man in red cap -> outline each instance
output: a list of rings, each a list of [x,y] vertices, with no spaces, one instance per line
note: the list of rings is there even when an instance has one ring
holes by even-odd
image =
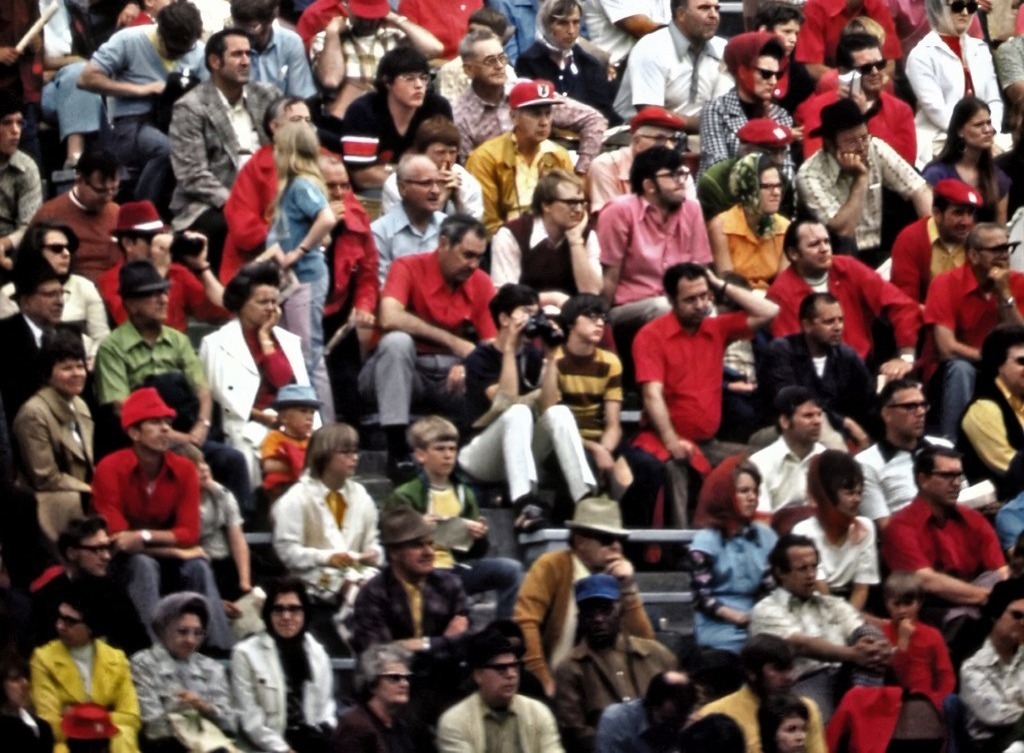
[[[965,258],[964,242],[975,223],[977,210],[984,204],[981,195],[976,188],[953,178],[940,180],[933,188],[932,216],[921,218],[904,228],[896,238],[892,248],[890,281],[909,296],[923,304],[932,279],[937,275],[963,265]]]
[[[933,388],[941,387],[940,427],[944,435],[951,439],[956,437],[960,418],[974,392],[976,365],[980,360],[982,343],[990,331],[999,324],[1024,324],[1024,274],[1010,270],[1010,256],[1018,244],[1011,244],[1004,226],[993,223],[979,223],[967,234],[965,264],[936,276],[929,287],[924,310],[924,324],[931,326],[940,367],[933,379],[941,380]]]
[[[484,223],[490,236],[504,223],[529,211],[533,196],[533,188],[542,175],[557,167],[572,173],[573,165],[567,150],[550,140],[553,108],[561,105],[562,101],[556,94],[553,83],[542,80],[520,82],[510,91],[509,102],[512,112],[512,131],[491,139],[473,150],[466,163],[466,168],[481,184],[484,202]]]
[[[629,175],[635,155],[653,146],[666,146],[673,149],[685,138],[684,130],[685,124],[681,117],[661,107],[649,106],[641,109],[630,121],[631,140],[629,145],[610,152],[604,152],[592,161],[588,175],[588,185],[591,213],[596,214],[612,199],[630,193]],[[687,180],[687,195],[693,199],[694,189],[692,180]]]
[[[92,481],[93,501],[97,513],[106,518],[116,555],[112,570],[125,580],[129,594],[143,620],[148,622],[161,593],[178,590],[191,590],[203,594],[211,607],[208,643],[223,650],[231,647],[233,639],[212,571],[198,543],[200,530],[199,510],[200,488],[198,472],[192,461],[168,451],[171,441],[171,421],[177,413],[163,401],[155,388],[142,386],[123,401],[120,424],[131,440],[132,446],[112,453],[98,464]],[[162,583],[171,588],[162,590]]]
[[[754,117],[766,117],[786,126],[792,125],[792,116],[772,101],[785,55],[784,48],[774,33],[765,31],[744,33],[731,38],[725,47],[723,61],[737,84],[734,88],[705,105],[700,115],[701,173],[720,161],[739,155],[740,143],[737,133],[747,121]],[[793,174],[793,164],[788,154],[781,169],[788,180]]]

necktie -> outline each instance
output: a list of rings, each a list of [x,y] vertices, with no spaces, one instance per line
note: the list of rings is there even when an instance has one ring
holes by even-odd
[[[347,507],[347,503],[343,494],[338,491],[330,491],[326,496],[326,504],[332,513],[339,530],[342,530],[344,518]]]

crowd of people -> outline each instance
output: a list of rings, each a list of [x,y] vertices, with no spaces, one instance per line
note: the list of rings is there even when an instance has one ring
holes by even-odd
[[[1015,258],[1024,204],[1024,18],[1005,0],[745,0],[726,37],[716,0],[91,0],[0,0],[0,345],[10,361],[0,365],[0,729],[21,751],[619,751],[1024,751],[1024,264]],[[683,654],[650,620],[630,554],[689,572],[695,649]],[[515,534],[564,526],[570,545],[527,562],[490,553],[489,506],[512,508]],[[628,545],[635,528],[693,529],[684,555]],[[330,657],[355,656],[358,698],[341,709]],[[359,483],[361,449],[384,455],[389,492]],[[270,529],[273,556],[251,554],[245,531]],[[494,593],[492,621],[474,605]]]

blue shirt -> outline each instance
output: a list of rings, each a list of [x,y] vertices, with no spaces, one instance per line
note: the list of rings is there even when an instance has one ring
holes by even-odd
[[[278,87],[284,95],[306,99],[313,96],[317,91],[301,39],[294,31],[281,28],[275,24],[267,47],[261,52],[253,48],[251,54],[251,69],[250,80],[272,84]]]
[[[271,230],[268,245],[276,241],[285,252],[294,250],[301,242],[308,232],[317,214],[328,206],[328,199],[320,188],[306,177],[296,177],[287,187],[282,197],[280,210],[274,226]],[[307,280],[315,276],[322,265],[318,257],[322,257],[322,250],[311,250],[300,257],[293,267],[300,280]]]
[[[433,251],[438,245],[440,227],[446,216],[443,212],[435,211],[424,231],[420,231],[412,225],[402,204],[398,204],[391,211],[375,220],[370,227],[379,253],[379,274],[381,286],[385,283],[391,264],[396,260],[406,256]]]
[[[502,12],[514,28],[514,33],[504,47],[505,52],[511,64],[515,65],[520,54],[530,48],[536,40],[536,26],[539,7],[537,0],[500,0],[488,3]]]
[[[613,704],[606,707],[601,715],[597,726],[594,753],[661,753],[676,749],[673,736],[650,726],[642,698]]]

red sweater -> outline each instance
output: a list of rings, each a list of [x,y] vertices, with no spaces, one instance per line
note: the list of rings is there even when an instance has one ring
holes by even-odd
[[[333,265],[333,287],[329,294],[324,314],[331,315],[342,309],[349,298],[349,292],[354,276],[353,307],[364,311],[375,312],[380,292],[380,286],[378,272],[379,256],[370,227],[371,219],[353,191],[347,191],[344,198],[344,229],[336,236],[331,254]]]
[[[906,650],[895,650],[890,665],[897,681],[905,692],[926,695],[941,713],[944,698],[954,691],[956,680],[947,647],[941,633],[933,627],[917,621]],[[889,620],[883,625],[883,631],[894,648],[898,642],[898,629],[895,621]]]
[[[96,284],[103,273],[120,263],[120,255],[112,239],[119,212],[119,205],[110,201],[96,214],[87,213],[72,201],[70,192],[52,199],[41,206],[33,218],[33,224],[45,221],[67,225],[73,230],[79,240],[79,248],[72,258],[71,272],[84,276]]]

